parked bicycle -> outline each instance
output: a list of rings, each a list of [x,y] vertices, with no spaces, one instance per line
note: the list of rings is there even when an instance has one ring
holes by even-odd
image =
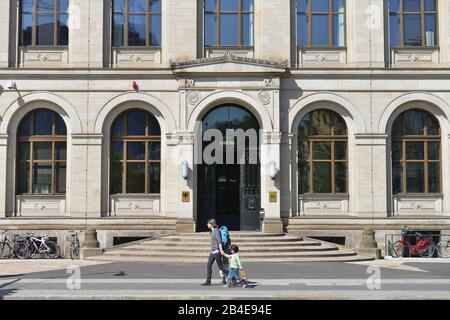
[[[14,257],[15,253],[15,242],[8,238],[6,232],[0,234],[0,259],[11,259]]]
[[[33,233],[27,233],[26,240],[19,242],[19,246],[22,250],[26,251],[26,258],[31,258],[38,254],[43,258],[48,259],[54,259],[60,257],[60,250],[58,246],[52,241],[50,241],[48,235],[44,234],[40,237],[36,237]],[[23,254],[20,258],[24,259]],[[21,248],[25,245],[25,248]]]
[[[391,245],[390,250],[391,255],[395,258],[403,257],[405,255],[409,256],[432,257],[436,250],[436,245],[430,237],[423,236],[420,232],[415,232],[416,242],[414,245],[410,240],[411,236],[407,234],[407,230],[402,230],[402,238]]]
[[[444,258],[448,258],[450,255],[450,240],[446,240],[448,241],[441,241],[437,246],[437,250],[436,248],[439,257]]]
[[[78,259],[80,255],[80,242],[78,236],[78,232],[71,230],[70,233],[69,237],[67,237],[67,240],[69,244],[69,248],[70,256],[71,260]]]

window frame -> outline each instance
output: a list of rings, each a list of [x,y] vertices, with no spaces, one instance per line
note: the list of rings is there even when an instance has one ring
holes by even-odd
[[[391,153],[392,153],[394,143],[401,143],[402,156],[400,160],[394,160],[393,156],[391,156],[391,162],[392,172],[394,167],[394,162],[401,163],[402,167],[401,188],[401,192],[395,193],[392,187],[392,192],[395,195],[423,195],[432,194],[430,195],[442,194],[442,139],[441,140],[442,132],[438,120],[431,114],[426,111],[418,109],[411,109],[403,112],[406,112],[414,110],[419,112],[428,113],[436,122],[439,126],[439,135],[428,135],[428,129],[425,125],[424,129],[424,135],[409,135],[395,136],[391,135]],[[407,164],[411,163],[424,163],[424,192],[408,192],[407,187]],[[420,142],[424,144],[424,155],[423,159],[407,159],[406,146],[408,142]],[[439,192],[429,192],[429,163],[437,163],[439,170]],[[437,160],[432,159],[430,160],[428,156],[428,145],[430,142],[439,143],[439,156]],[[391,133],[393,129],[396,121],[401,114],[400,113],[394,121]],[[394,176],[392,173],[392,185],[394,185]]]
[[[295,10],[295,18],[296,26],[295,24],[296,44],[296,48],[313,49],[342,49],[346,48],[347,44],[347,1],[343,0],[344,6],[344,10],[342,13],[338,12],[334,12],[333,0],[329,0],[329,12],[313,12],[311,2],[315,0],[307,0],[307,8],[306,12],[298,11],[298,0],[294,0]],[[316,15],[328,15],[328,45],[312,45],[313,33],[313,29],[312,18],[313,14]],[[333,18],[335,14],[337,16],[341,14],[344,16],[344,41],[343,46],[337,46],[333,45],[334,36],[333,35]],[[306,41],[308,43],[304,46],[298,45],[298,14],[303,13],[308,17],[307,26],[307,37]]]
[[[297,130],[297,173],[300,174],[300,166],[305,163],[309,166],[308,173],[309,171],[309,188],[308,192],[300,193],[300,187],[299,187],[301,180],[299,176],[298,181],[299,195],[348,195],[349,181],[349,170],[348,129],[344,119],[337,113],[331,110],[325,109],[318,109],[312,111],[305,115],[299,123]],[[298,133],[298,128],[300,127],[301,123],[306,116],[316,111],[326,111],[332,114],[345,124],[346,135],[336,135],[334,126],[331,127],[331,135],[318,135],[300,136]],[[331,177],[331,192],[327,193],[317,192],[314,191],[314,163],[330,163],[331,169],[330,173]],[[346,192],[336,192],[336,164],[341,163],[346,165],[345,175],[346,179]],[[316,142],[330,142],[330,159],[314,159],[313,149]],[[345,143],[346,149],[345,159],[335,159],[335,145],[337,142],[341,142]],[[308,142],[309,151],[306,156],[306,160],[300,160],[299,154],[300,150],[299,145],[304,142]]]
[[[129,109],[118,115],[114,120],[110,130],[111,131],[110,148],[110,172],[109,176],[110,186],[109,185],[110,195],[160,195],[161,191],[161,150],[162,144],[161,135],[149,135],[150,123],[150,117],[154,117],[161,133],[161,128],[156,116],[146,110],[140,109]],[[127,173],[128,169],[128,164],[145,164],[144,193],[127,193],[128,179]],[[128,135],[128,114],[133,111],[145,112],[147,115],[145,125],[145,135]],[[129,160],[128,155],[127,144],[131,142],[145,143],[145,160]],[[149,171],[151,163],[158,163],[160,172],[159,183],[159,193],[151,192],[150,187]],[[112,193],[113,184],[112,177],[112,171],[113,163],[121,163],[121,193]],[[160,147],[160,155],[158,160],[149,159],[149,144],[153,142],[159,143]],[[115,160],[111,157],[114,143],[120,143],[122,147],[122,160]],[[124,134],[121,136],[113,136],[113,130],[116,123],[120,119],[122,118],[124,122],[123,126],[124,130]]]
[[[38,0],[33,0],[33,12],[26,12],[33,15],[33,22],[31,38],[31,45],[24,45],[22,35],[23,17],[24,13],[23,8],[23,2],[20,3],[20,16],[19,14],[20,27],[19,31],[20,33],[19,42],[21,46],[42,47],[52,46],[57,47],[68,47],[70,39],[68,35],[67,44],[60,44],[59,41],[60,29],[59,18],[58,20],[60,14],[67,14],[69,17],[70,13],[69,10],[66,12],[59,11],[59,5],[58,0],[54,0],[53,21],[54,26],[53,35],[53,44],[47,45],[37,44],[37,30],[38,4],[37,6]],[[68,8],[70,7],[70,0],[66,0]],[[69,25],[67,25],[68,33],[70,33]]]
[[[28,192],[24,193],[19,193],[19,183],[16,183],[16,195],[43,196],[65,195],[67,192],[67,126],[66,129],[66,135],[60,135],[56,134],[56,122],[57,116],[61,116],[51,109],[40,108],[42,109],[36,109],[25,115],[18,127],[16,147],[16,161],[17,165],[16,172],[16,181],[19,182],[19,168],[21,163],[29,163],[28,174],[28,184],[27,186]],[[52,168],[52,176],[51,193],[37,193],[33,192],[34,164],[50,164]],[[52,112],[52,135],[35,135],[34,132],[35,114],[40,111],[48,111]],[[38,143],[40,142],[52,143],[52,152],[51,159],[43,160],[34,160],[34,143]],[[57,192],[57,174],[56,169],[58,164],[64,164],[66,168],[66,181],[65,192]],[[26,118],[31,117],[31,135],[27,136],[19,136],[20,128]],[[65,143],[66,149],[66,155],[65,160],[58,160],[56,156],[56,143]],[[20,150],[20,143],[28,143],[29,147],[29,155],[26,161],[19,158]]]
[[[230,10],[222,11],[221,8],[221,0],[216,0],[216,7],[214,11],[206,11],[205,0],[203,0],[203,22],[204,20],[203,29],[203,40],[205,48],[242,48],[242,49],[254,47],[254,21],[255,17],[254,0],[252,0],[253,11],[246,11],[242,10],[243,0],[238,0],[238,11],[228,11]],[[220,18],[221,14],[238,14],[238,45],[221,45],[220,28],[221,23]],[[215,27],[216,30],[215,35],[215,45],[206,45],[206,34],[205,30],[206,26],[206,18],[205,18],[207,14],[214,14],[216,18],[216,22]],[[243,33],[243,14],[249,14],[253,15],[253,23],[251,32],[252,36],[252,45],[242,45]]]
[[[161,23],[160,30],[160,37],[162,42],[162,21],[163,17],[162,12],[162,7],[163,5],[161,0],[161,11],[157,12],[150,10],[151,6],[151,0],[146,0],[146,12],[129,12],[129,0],[124,0],[124,12],[122,13],[123,17],[123,29],[122,46],[114,46],[114,37],[115,15],[119,13],[114,11],[114,0],[112,2],[112,17],[111,21],[112,25],[112,47],[115,48],[162,48],[162,43],[158,45],[151,45],[151,37],[152,39],[150,24],[151,26],[151,15],[159,15]],[[135,15],[137,16],[142,15],[146,15],[146,46],[133,45],[129,45],[129,15]]]
[[[435,1],[436,11],[425,11],[425,0],[420,0],[421,6],[421,11],[417,12],[404,12],[404,0],[399,0],[399,11],[395,12],[391,11],[389,4],[390,4],[390,0],[388,2],[388,9],[389,41],[389,46],[392,48],[439,48],[439,1]],[[404,15],[421,15],[421,30],[422,44],[421,46],[409,45],[404,45]],[[436,22],[436,35],[435,44],[432,46],[426,46],[426,32],[425,19],[426,15],[434,15]],[[399,45],[392,46],[390,41],[391,25],[390,21],[391,15],[398,15],[400,20]]]

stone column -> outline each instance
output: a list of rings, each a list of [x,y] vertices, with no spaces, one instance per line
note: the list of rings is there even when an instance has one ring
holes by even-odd
[[[0,1],[0,43],[2,44],[0,47],[0,67],[3,68],[8,67],[9,61],[9,46],[8,46],[10,34],[10,0],[6,1]]]
[[[0,218],[6,217],[6,203],[7,191],[8,187],[7,182],[7,165],[8,159],[7,155],[8,147],[7,149],[8,143],[8,135],[0,135]]]
[[[388,205],[387,190],[388,181],[387,166],[387,135],[381,134],[355,134],[355,150],[351,153],[354,155],[356,163],[356,172],[352,173],[353,180],[349,183],[353,186],[350,193],[356,206],[355,210],[360,216],[367,217],[386,217]]]
[[[70,182],[68,192],[68,211],[75,217],[101,217],[101,195],[102,181],[101,177],[102,145],[102,135],[96,134],[84,135],[86,134],[75,134],[71,136],[72,141],[70,155],[70,163],[68,169],[70,173]],[[110,186],[106,185],[102,187],[108,188]]]

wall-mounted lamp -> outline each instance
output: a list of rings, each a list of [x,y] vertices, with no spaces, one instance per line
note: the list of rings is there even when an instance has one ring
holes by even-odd
[[[269,173],[272,180],[274,180],[276,177],[279,171],[277,167],[276,168],[276,163],[273,159],[269,164]]]
[[[17,86],[15,82],[13,81],[9,81],[7,84],[7,88],[10,90],[16,90],[17,88]]]
[[[181,177],[186,180],[187,180],[188,176],[189,169],[188,164],[188,163],[185,159],[183,162],[182,160],[181,167]]]

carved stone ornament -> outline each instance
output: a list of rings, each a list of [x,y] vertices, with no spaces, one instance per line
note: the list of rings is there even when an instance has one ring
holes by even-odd
[[[259,92],[258,97],[259,101],[264,104],[266,105],[270,103],[271,101],[271,96],[269,91],[267,90],[263,90]]]
[[[193,91],[189,91],[187,95],[187,99],[188,103],[193,105],[197,103],[200,99],[200,95],[198,91],[194,90]]]
[[[195,83],[195,80],[193,79],[189,79],[183,78],[185,79],[179,79],[179,88],[190,88],[194,87]]]

